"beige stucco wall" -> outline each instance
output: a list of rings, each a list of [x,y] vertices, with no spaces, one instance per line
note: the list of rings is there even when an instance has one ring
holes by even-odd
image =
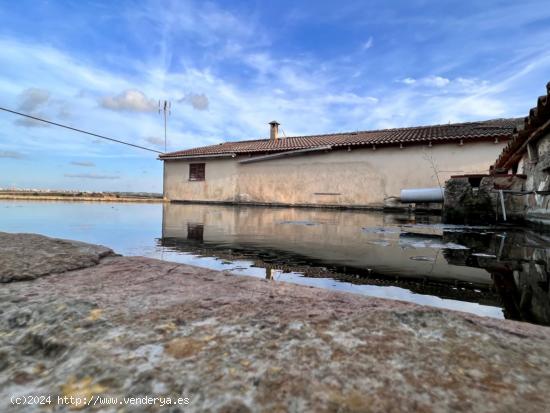
[[[453,174],[486,173],[502,149],[505,143],[478,142],[463,144],[436,144],[430,148],[426,146],[392,147],[353,149],[349,151],[331,151],[324,153],[312,153],[301,156],[281,158],[256,163],[238,164],[238,158],[218,160],[206,160],[206,180],[202,182],[188,182],[189,161],[166,161],[165,182],[165,196],[170,200],[248,202],[302,205],[383,206],[388,197],[399,196],[401,189],[439,186],[430,160],[438,169],[441,184]]]
[[[234,158],[226,158],[228,159],[206,160],[198,160],[191,162],[174,160],[174,161],[164,161],[164,197],[170,200],[216,201],[222,201],[231,202],[235,199],[237,179],[237,169],[238,165]],[[205,181],[189,181],[189,164],[206,162],[205,175]]]

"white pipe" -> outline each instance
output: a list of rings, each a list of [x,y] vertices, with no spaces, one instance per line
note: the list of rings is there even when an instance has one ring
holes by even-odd
[[[437,203],[443,202],[444,196],[444,190],[438,186],[434,188],[426,188],[406,189],[402,189],[400,194],[400,198],[401,202],[406,203],[428,203],[432,202]]]

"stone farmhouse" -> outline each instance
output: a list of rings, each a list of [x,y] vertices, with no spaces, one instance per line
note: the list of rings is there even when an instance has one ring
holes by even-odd
[[[159,157],[164,163],[164,197],[171,202],[191,202],[323,207],[366,208],[409,207],[399,202],[400,190],[414,188],[442,187],[451,175],[487,173],[490,166],[508,143],[516,126],[522,119],[495,119],[486,121],[306,136],[280,137],[278,131],[279,124],[274,121],[270,123],[270,139],[228,142],[163,154]]]

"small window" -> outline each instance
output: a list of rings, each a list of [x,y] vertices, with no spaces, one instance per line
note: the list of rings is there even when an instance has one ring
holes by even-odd
[[[203,240],[203,236],[204,228],[203,224],[199,224],[187,223],[187,239],[190,240],[198,241],[202,242]]]
[[[198,163],[196,164],[190,164],[189,167],[189,181],[204,181],[205,179],[205,163]]]

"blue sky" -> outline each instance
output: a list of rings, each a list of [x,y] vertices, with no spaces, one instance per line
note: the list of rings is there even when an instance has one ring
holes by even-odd
[[[267,137],[269,120],[278,119],[286,136],[465,121],[526,115],[550,79],[550,8],[547,0],[537,1],[231,1],[60,1],[20,0],[16,2],[3,1],[0,10],[0,105],[138,144],[162,150],[162,120],[156,110],[158,99],[170,99],[174,104],[168,132],[169,151],[233,140]],[[0,187],[52,188],[90,190],[162,191],[162,166],[154,154],[98,140],[50,126],[46,127],[0,112]]]

